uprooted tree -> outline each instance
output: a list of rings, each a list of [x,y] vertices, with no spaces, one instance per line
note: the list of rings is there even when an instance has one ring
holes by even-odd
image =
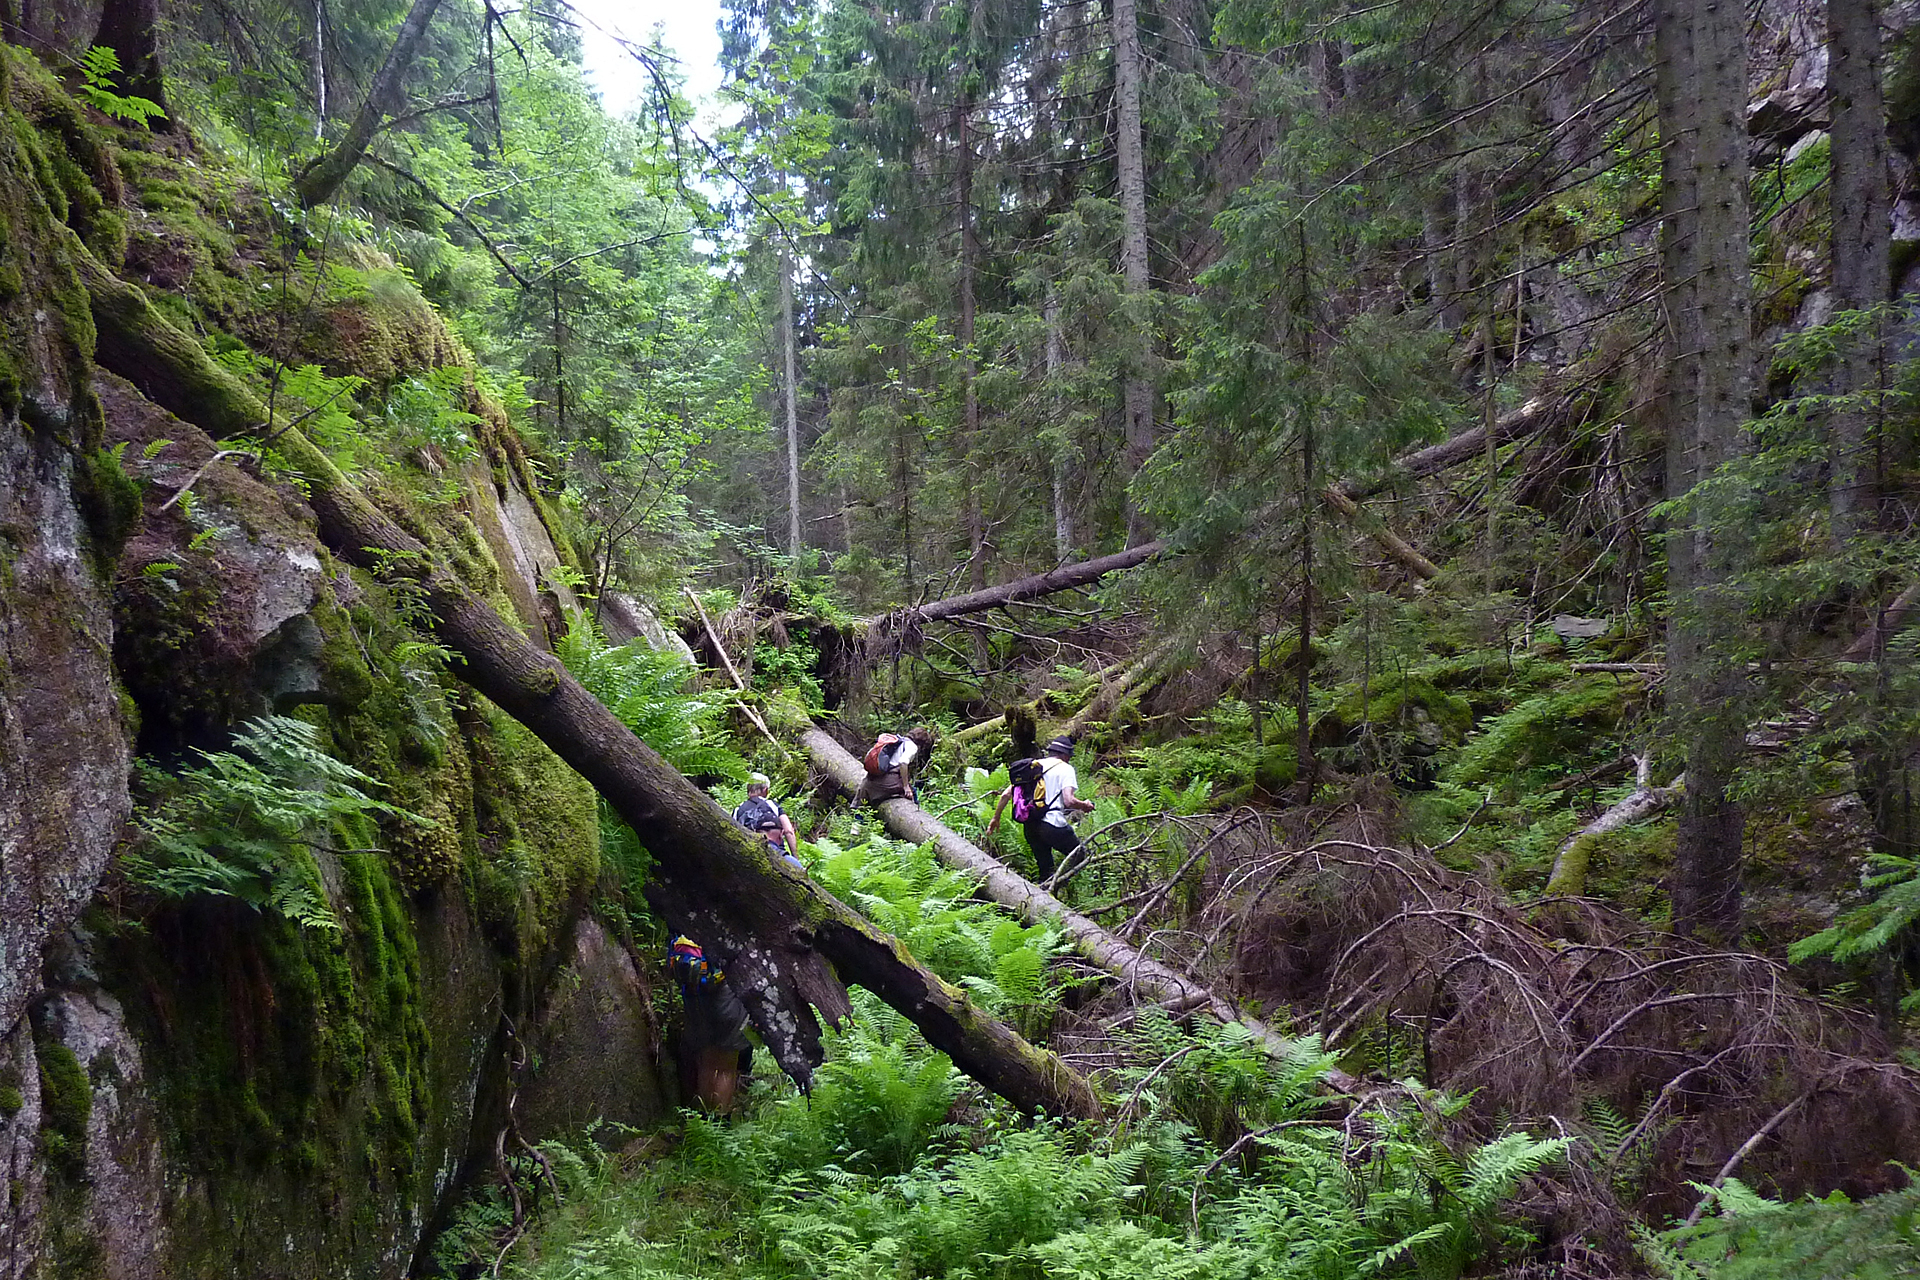
[[[731,822],[716,803],[665,762],[567,673],[563,666],[456,579],[431,551],[381,511],[290,423],[274,423],[256,396],[150,306],[138,289],[121,281],[70,236],[67,244],[88,290],[98,332],[97,363],[126,378],[158,404],[218,437],[271,430],[277,449],[303,474],[324,540],[335,553],[416,598],[436,636],[460,657],[455,673],[523,724],[590,782],[644,843],[657,864],[644,892],[669,926],[701,938],[722,958],[768,1048],[786,1072],[804,1084],[821,1057],[818,1012],[835,1021],[850,1010],[842,981],[866,987],[903,1014],[962,1070],[1017,1105],[1075,1118],[1097,1115],[1101,1105],[1087,1082],[1052,1055],[1029,1044],[804,875],[768,859],[760,841]]]

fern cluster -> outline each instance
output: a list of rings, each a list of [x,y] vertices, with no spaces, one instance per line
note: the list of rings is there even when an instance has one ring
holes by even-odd
[[[644,742],[682,773],[716,775],[742,781],[749,772],[745,761],[727,745],[723,718],[728,704],[725,698],[692,692],[692,667],[677,654],[653,650],[641,641],[610,647],[589,618],[577,614],[557,653],[570,673]]]
[[[595,1155],[555,1158],[567,1197],[506,1273],[528,1280],[751,1278],[762,1280],[864,1280],[868,1277],[1066,1277],[1079,1280],[1236,1280],[1252,1276],[1331,1280],[1360,1276],[1452,1277],[1523,1238],[1500,1214],[1521,1179],[1558,1158],[1566,1143],[1515,1133],[1457,1155],[1437,1139],[1426,1116],[1451,1109],[1444,1099],[1400,1113],[1368,1111],[1345,1126],[1329,1115],[1319,1086],[1331,1061],[1309,1038],[1288,1061],[1275,1062],[1239,1028],[1220,1028],[1189,1039],[1163,1017],[1136,1034],[1142,1062],[1165,1048],[1178,1055],[1116,1082],[1129,1091],[1122,1124],[1110,1130],[1037,1124],[974,1092],[892,1012],[860,995],[855,1020],[831,1040],[812,1098],[760,1091],[754,1116],[729,1125],[691,1116],[677,1151],[623,1178],[612,1161]],[[1199,1115],[1237,1112],[1250,1140],[1230,1150],[1195,1127]],[[486,1223],[499,1224],[501,1204],[487,1199],[464,1214],[463,1246],[480,1257]]]
[[[329,842],[337,832],[366,833],[377,814],[418,822],[414,815],[366,794],[378,781],[324,752],[314,726],[288,717],[269,716],[250,721],[235,739],[236,752],[199,752],[204,764],[171,774],[142,762],[142,782],[154,798],[135,815],[144,840],[121,860],[128,879],[165,897],[226,896],[277,913],[306,927],[338,928],[311,851],[320,847],[361,854],[379,852],[368,846],[345,850]]]
[[[872,836],[847,849],[827,837],[813,843],[820,856],[811,870],[822,886],[898,938],[915,957],[945,978],[966,987],[977,1001],[997,1013],[1025,1010],[1037,1014],[1050,998],[1046,962],[1060,947],[1059,929],[1051,924],[1026,926],[993,904],[976,899],[973,879],[940,863],[931,848]]]
[[[1785,1204],[1765,1198],[1731,1177],[1714,1193],[1719,1211],[1696,1226],[1659,1234],[1644,1230],[1638,1233],[1643,1259],[1670,1280],[1900,1280],[1920,1274],[1920,1187],[1891,1192],[1856,1203],[1838,1191],[1823,1200]]]

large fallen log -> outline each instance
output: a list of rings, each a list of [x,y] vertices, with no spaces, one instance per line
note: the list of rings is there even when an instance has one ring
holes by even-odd
[[[1080,957],[1117,978],[1144,1003],[1158,1004],[1175,1013],[1201,1012],[1223,1023],[1236,1022],[1247,1028],[1277,1057],[1292,1055],[1295,1042],[1240,1011],[1193,978],[1148,957],[1010,869],[909,800],[897,799],[878,803],[883,823],[894,836],[920,844],[931,843],[941,862],[977,877],[982,893],[1031,923],[1056,922]],[[845,791],[856,791],[864,776],[864,766],[824,731],[815,728],[802,733],[801,743],[811,760]],[[1332,1078],[1337,1088],[1348,1089],[1358,1086],[1352,1078],[1335,1071]]]
[[[1383,473],[1366,480],[1345,480],[1333,491],[1356,502],[1410,479],[1420,479],[1485,455],[1488,430],[1483,424],[1440,443],[1401,455]],[[1497,419],[1493,425],[1495,447],[1573,419],[1584,408],[1578,399],[1547,395],[1534,398]]]
[[[1165,542],[1156,539],[1107,556],[1066,565],[1009,583],[898,610],[868,620],[869,627],[898,628],[961,616],[1091,584],[1102,576],[1141,564],[1165,551]]]
[[[834,1021],[850,1010],[842,980],[867,987],[911,1020],[956,1066],[1017,1105],[1067,1116],[1097,1116],[1100,1102],[1084,1079],[974,1005],[966,994],[914,961],[901,946],[795,869],[769,857],[762,842],[733,823],[714,801],[666,763],[567,673],[564,667],[457,580],[437,556],[378,508],[291,424],[274,423],[258,398],[72,239],[71,250],[91,297],[98,334],[97,362],[131,381],[164,409],[220,434],[271,430],[279,453],[303,474],[324,541],[337,555],[416,597],[435,636],[460,656],[454,673],[521,722],[591,783],[639,837],[657,864],[645,894],[668,926],[697,937],[719,956],[769,1049],[784,1070],[804,1085],[821,1056],[818,1010]]]

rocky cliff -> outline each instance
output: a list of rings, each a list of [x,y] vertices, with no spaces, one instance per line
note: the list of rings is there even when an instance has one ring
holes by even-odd
[[[342,389],[336,402],[304,406],[392,511],[541,642],[552,640],[571,606],[568,536],[506,414],[477,386],[467,355],[400,271],[363,246],[320,264],[323,247],[181,134],[157,139],[87,115],[31,57],[6,48],[0,63],[0,712],[0,1276],[400,1276],[467,1177],[491,1166],[501,1134],[531,1140],[603,1118],[643,1126],[664,1109],[648,980],[620,927],[595,912],[600,833],[592,791],[528,733],[449,677],[444,656],[409,627],[409,602],[333,560],[317,541],[297,476],[276,465],[269,442],[214,441],[101,369],[79,263],[104,263],[270,395],[294,396],[291,380]],[[120,870],[141,842],[132,816],[152,777],[191,767],[267,713],[301,719],[328,753],[379,781],[379,797],[407,813],[315,834],[309,868],[334,922],[321,928],[225,895],[161,892]],[[394,405],[396,389],[428,397],[426,425],[369,426],[367,404]]]

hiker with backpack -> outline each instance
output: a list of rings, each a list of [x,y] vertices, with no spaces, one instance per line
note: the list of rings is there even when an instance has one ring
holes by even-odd
[[[725,975],[697,943],[683,935],[675,938],[668,950],[668,966],[679,987],[685,1024],[678,1040],[682,1093],[715,1115],[730,1114],[741,1076],[751,1068],[752,1046],[746,1034],[748,1015],[744,1006],[725,981]]]
[[[882,733],[864,756],[865,776],[854,796],[854,804],[902,798],[917,802],[917,794],[912,784],[913,775],[930,757],[934,743],[932,730],[924,726],[911,729],[904,735]]]
[[[1070,762],[1075,747],[1072,738],[1061,736],[1049,741],[1041,758],[1016,760],[1009,768],[1010,784],[1000,795],[987,831],[989,839],[997,828],[1003,812],[1010,804],[1035,860],[1041,883],[1052,879],[1055,872],[1055,852],[1066,858],[1081,844],[1071,824],[1075,813],[1094,811],[1094,804],[1077,797],[1077,774]]]
[[[795,867],[805,868],[799,857],[797,833],[791,820],[777,803],[770,798],[770,780],[766,774],[756,772],[751,775],[746,799],[734,810],[733,817],[737,824],[759,835],[767,841],[771,853],[782,857]]]

